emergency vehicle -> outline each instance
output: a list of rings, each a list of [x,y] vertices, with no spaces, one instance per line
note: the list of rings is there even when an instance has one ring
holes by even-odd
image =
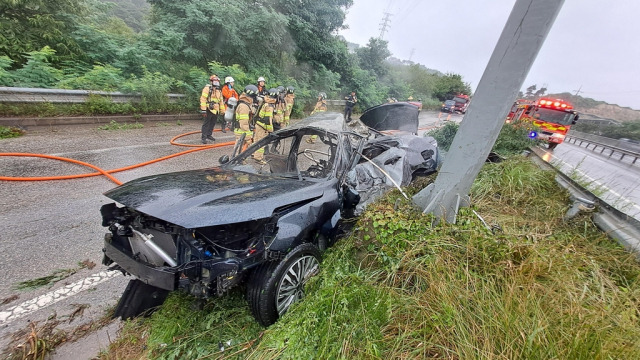
[[[459,112],[457,113],[465,114],[470,102],[470,98],[468,95],[460,94],[451,99],[455,102],[454,107],[454,112]]]
[[[528,127],[530,138],[542,140],[548,143],[548,148],[552,150],[559,144],[563,142],[571,126],[577,122],[578,116],[572,105],[560,99],[541,98],[536,101],[526,100],[522,99],[515,102],[506,120],[507,123],[519,123]]]

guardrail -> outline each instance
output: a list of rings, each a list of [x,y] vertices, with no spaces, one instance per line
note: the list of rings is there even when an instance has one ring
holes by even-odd
[[[40,103],[44,102],[53,103],[82,103],[87,101],[91,95],[95,95],[109,97],[113,103],[141,102],[142,98],[141,94],[127,94],[119,92],[110,92],[86,90],[47,89],[38,88],[0,87],[0,102],[23,103]],[[167,94],[169,102],[175,102],[185,97],[183,94]]]
[[[582,186],[565,174],[558,168],[545,160],[546,151],[536,147],[531,149],[535,155],[534,160],[541,166],[553,169],[557,173],[556,181],[570,192],[574,208],[581,209],[580,205],[587,203],[597,204],[596,211],[593,215],[593,219],[596,225],[609,236],[618,241],[621,245],[634,254],[640,262],[640,221],[618,210]],[[570,210],[565,217],[570,214]]]
[[[599,149],[601,154],[604,154],[605,150],[608,151],[608,156],[610,157],[617,153],[621,156],[618,160],[622,160],[626,157],[632,158],[632,164],[635,164],[640,156],[640,151],[635,151],[630,148],[621,148],[617,139],[612,139],[594,135],[573,132],[566,135],[565,141],[581,146],[586,145],[585,148],[594,151]],[[611,143],[615,141],[615,145]]]

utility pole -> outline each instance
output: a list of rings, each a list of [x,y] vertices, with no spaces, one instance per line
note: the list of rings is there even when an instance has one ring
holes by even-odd
[[[389,22],[390,24],[390,17],[393,15],[387,11],[385,11],[384,14],[384,16],[381,23],[380,24],[381,27],[380,28],[381,32],[379,38],[379,39],[383,40],[384,39],[384,35],[387,30],[387,27],[390,27]]]
[[[578,95],[581,91],[582,86],[581,84],[578,90],[574,90],[576,91],[575,96],[579,96]]]
[[[413,201],[426,213],[433,213],[437,220],[445,219],[448,223],[455,223],[459,206],[469,206],[469,191],[497,138],[507,115],[543,43],[565,0],[517,0],[477,88],[476,92],[435,181],[413,197]]]

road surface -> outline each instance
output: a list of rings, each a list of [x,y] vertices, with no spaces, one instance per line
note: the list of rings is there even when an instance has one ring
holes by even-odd
[[[575,144],[564,142],[556,147],[553,152],[548,152],[544,159],[560,169],[581,185],[618,210],[640,221],[640,173],[640,163],[632,164],[629,158],[620,160],[619,155],[609,156],[607,151],[603,154],[581,147]]]

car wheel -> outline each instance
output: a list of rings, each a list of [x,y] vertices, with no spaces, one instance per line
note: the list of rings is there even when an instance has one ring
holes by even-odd
[[[551,150],[555,149],[558,145],[558,143],[549,143],[548,145],[548,149]]]
[[[304,297],[304,286],[310,278],[318,273],[321,256],[317,247],[309,242],[295,248],[282,260],[278,262],[269,262],[261,265],[252,272],[249,278],[247,288],[247,298],[253,315],[259,323],[265,326],[273,324],[279,317],[285,313],[294,302]]]

